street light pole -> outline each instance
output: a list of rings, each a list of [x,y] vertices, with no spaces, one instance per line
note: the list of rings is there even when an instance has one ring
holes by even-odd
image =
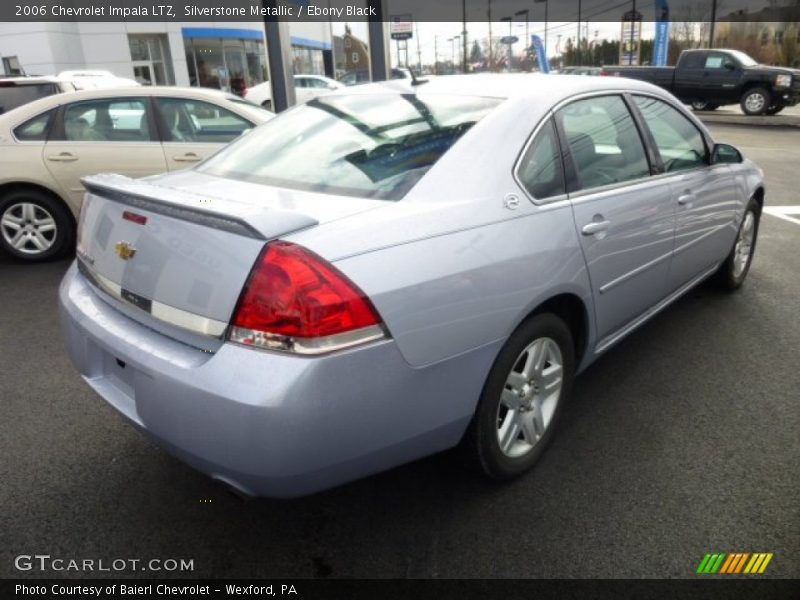
[[[717,8],[717,0],[712,0],[711,20],[710,25],[709,48],[713,48],[714,44],[715,25]]]
[[[467,55],[467,31],[466,8],[466,0],[462,0],[462,32],[463,54],[463,71],[466,75],[467,71],[468,58]]]
[[[582,4],[582,0],[578,0],[578,20],[577,24],[576,57],[577,66],[580,66],[581,62],[581,49],[580,45],[581,35],[581,26],[582,28],[581,20]]]

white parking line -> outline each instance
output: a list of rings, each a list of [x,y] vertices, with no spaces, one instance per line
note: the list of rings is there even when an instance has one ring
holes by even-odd
[[[763,209],[763,212],[790,222],[800,225],[800,218],[791,215],[800,215],[800,206],[768,206]]]

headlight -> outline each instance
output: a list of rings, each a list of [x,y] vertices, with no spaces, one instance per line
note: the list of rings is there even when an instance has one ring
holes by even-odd
[[[791,75],[785,74],[780,74],[782,75],[777,75],[776,80],[776,87],[790,87],[791,85],[792,79]]]

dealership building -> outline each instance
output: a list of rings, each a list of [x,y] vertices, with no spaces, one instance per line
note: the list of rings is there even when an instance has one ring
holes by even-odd
[[[216,87],[222,89],[235,90],[268,80],[265,31],[263,22],[194,22],[50,22],[0,23],[0,55],[3,75],[49,75],[76,69],[108,70],[120,77],[135,79],[144,84]],[[334,75],[333,45],[330,25],[325,22],[297,22],[289,24],[293,73]]]

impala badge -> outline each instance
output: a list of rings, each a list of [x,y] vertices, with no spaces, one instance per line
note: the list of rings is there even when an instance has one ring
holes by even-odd
[[[133,246],[128,243],[124,241],[119,241],[114,247],[115,252],[121,259],[126,260],[132,259],[136,252],[136,250]]]

